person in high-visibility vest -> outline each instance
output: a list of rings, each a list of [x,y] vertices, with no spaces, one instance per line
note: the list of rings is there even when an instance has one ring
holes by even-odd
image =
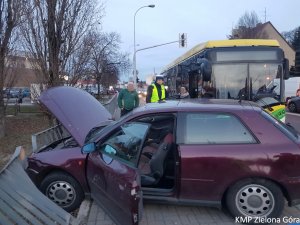
[[[166,94],[166,90],[165,87],[163,84],[163,76],[159,75],[157,75],[154,83],[148,86],[146,99],[146,103],[153,103],[158,102],[164,100],[165,100],[167,92]]]

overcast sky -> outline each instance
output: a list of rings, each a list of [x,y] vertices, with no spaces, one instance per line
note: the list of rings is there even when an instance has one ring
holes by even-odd
[[[122,42],[121,46],[123,52],[129,52],[132,61],[133,51],[134,14],[140,7],[151,4],[155,4],[155,8],[144,8],[139,11],[136,16],[136,39],[137,49],[164,43],[178,40],[179,33],[187,33],[187,48],[179,48],[178,43],[173,44],[142,51],[137,53],[137,68],[139,72],[139,76],[143,81],[148,74],[159,73],[165,66],[185,52],[200,43],[210,40],[218,40],[227,39],[227,35],[231,33],[231,29],[236,25],[238,20],[246,11],[250,12],[255,11],[262,22],[265,22],[265,8],[266,10],[266,21],[270,21],[279,32],[292,30],[300,25],[300,0],[223,0],[187,0],[183,1],[173,0],[126,0],[106,0],[105,5],[105,16],[103,19],[103,31],[108,32],[117,31],[121,36]],[[121,80],[127,80],[133,73],[122,75]]]

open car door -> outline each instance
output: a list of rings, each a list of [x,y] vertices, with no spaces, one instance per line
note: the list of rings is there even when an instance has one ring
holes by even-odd
[[[137,166],[142,145],[149,128],[149,124],[139,123],[128,123],[119,127],[111,134],[103,140],[100,141],[93,146],[94,150],[88,155],[87,162],[87,179],[91,189],[91,194],[93,198],[117,224],[124,225],[138,224],[141,217],[143,201],[142,200],[142,194],[140,176]],[[83,149],[87,148],[89,145],[88,143]]]

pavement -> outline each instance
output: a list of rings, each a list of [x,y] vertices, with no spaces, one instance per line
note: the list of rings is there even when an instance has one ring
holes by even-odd
[[[144,208],[143,215],[142,219],[139,224],[142,225],[233,225],[239,224],[231,217],[220,209],[207,207],[186,206],[166,205],[144,203]],[[116,225],[107,214],[96,203],[91,201],[90,209],[87,216],[85,225]],[[276,219],[275,223],[270,224],[298,224],[294,222],[299,222],[300,218],[300,204],[299,206],[291,207],[286,206],[284,210],[281,218]]]

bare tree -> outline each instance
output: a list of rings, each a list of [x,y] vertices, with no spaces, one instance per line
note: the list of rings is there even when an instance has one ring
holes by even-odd
[[[23,6],[22,8],[23,1],[11,0],[0,0],[0,138],[5,135],[5,112],[3,95],[3,91],[4,83],[6,79],[7,69],[6,64],[7,60],[7,56],[9,52],[12,48],[11,38],[13,37],[15,29],[21,21],[22,15]]]
[[[66,67],[70,67],[71,59],[85,33],[92,29],[96,24],[100,23],[103,10],[103,5],[96,7],[96,0],[28,0],[28,3],[26,7],[28,23],[24,26],[22,28],[26,45],[26,49],[30,51],[32,57],[35,58],[44,81],[50,86],[54,86],[61,85],[62,81],[62,77],[66,72]]]
[[[252,39],[259,38],[263,38],[264,35],[258,32],[257,27],[261,22],[258,17],[255,11],[251,11],[253,12],[246,12],[240,17],[236,26],[235,29],[232,30],[232,34],[227,38],[232,39],[249,39],[254,38]]]
[[[91,32],[87,37],[88,43],[91,48],[90,59],[90,71],[93,77],[96,81],[98,88],[98,95],[100,92],[100,87],[102,83],[106,87],[117,83],[120,72],[128,70],[130,66],[128,53],[120,53],[120,45],[121,41],[120,39],[120,35],[114,32],[108,33]],[[111,77],[108,79],[104,78]]]
[[[89,76],[91,76],[91,68],[89,67],[90,57],[91,51],[92,49],[87,38],[84,38],[78,46],[78,47],[74,52],[68,61],[67,65],[66,66],[66,73],[68,77],[68,84],[71,86],[75,86],[78,82],[80,80]]]
[[[285,31],[281,33],[281,34],[290,45],[292,45],[293,40],[295,35],[295,33],[297,29],[297,28],[294,29],[289,31]]]

